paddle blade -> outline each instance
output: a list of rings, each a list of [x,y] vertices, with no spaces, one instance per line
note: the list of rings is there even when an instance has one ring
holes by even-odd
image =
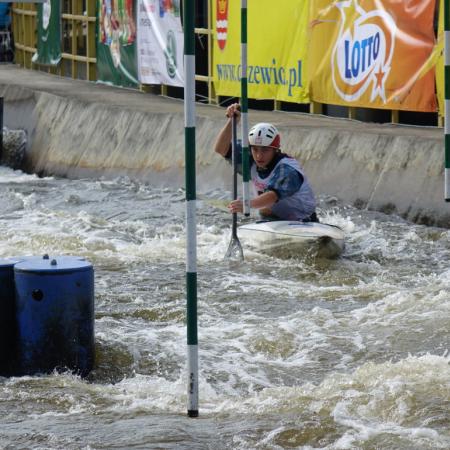
[[[226,253],[224,259],[231,260],[239,261],[243,261],[244,259],[243,249],[237,236],[233,236],[230,242]]]

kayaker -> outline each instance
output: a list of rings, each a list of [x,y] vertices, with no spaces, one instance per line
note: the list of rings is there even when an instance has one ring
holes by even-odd
[[[319,222],[315,210],[316,203],[312,188],[300,165],[296,159],[281,152],[281,142],[280,135],[276,127],[268,123],[258,123],[249,130],[250,163],[251,179],[257,196],[250,200],[250,206],[259,210],[262,218],[269,220],[296,220],[308,222]],[[214,149],[231,163],[232,157],[232,116],[235,115],[236,120],[240,120],[240,105],[236,103],[229,106],[226,111],[227,122],[217,136]],[[231,213],[243,212],[243,201],[238,199],[231,202],[228,207]],[[241,144],[238,140],[237,147],[237,160],[241,167]]]

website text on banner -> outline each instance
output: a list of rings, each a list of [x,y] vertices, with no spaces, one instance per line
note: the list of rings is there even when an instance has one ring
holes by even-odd
[[[138,26],[137,30],[138,64],[139,81],[144,84],[161,84],[175,86],[184,86],[183,64],[183,33],[180,15],[180,0],[174,0],[167,2],[148,0],[138,0]]]
[[[306,73],[307,35],[309,0],[259,0],[248,2],[248,97],[255,99],[269,99],[300,103],[309,103],[308,81],[305,77]],[[215,36],[213,54],[213,73],[215,90],[218,95],[239,97],[241,72],[240,59],[240,2],[228,0],[213,0],[213,31]]]
[[[435,67],[428,64],[433,51],[435,41],[433,22],[436,0],[409,1],[385,0],[353,0],[334,2],[327,0],[314,0],[311,4],[311,42],[309,64],[312,70],[310,74],[312,99],[317,102],[353,106],[429,112],[436,112],[435,79]]]

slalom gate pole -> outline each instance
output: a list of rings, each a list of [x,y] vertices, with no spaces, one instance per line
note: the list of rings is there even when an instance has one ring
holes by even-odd
[[[248,129],[248,90],[247,67],[247,0],[241,0],[241,71],[241,124],[242,146],[242,163],[243,185],[243,211],[245,216],[250,216],[250,192],[249,188],[250,174],[249,158]]]
[[[186,196],[186,223],[187,237],[186,270],[187,312],[187,369],[188,381],[187,390],[188,396],[187,413],[189,417],[198,417],[198,345],[197,322],[197,247],[196,224],[196,144],[195,127],[196,123],[195,112],[195,36],[194,32],[195,0],[185,0],[183,12],[184,20],[184,65],[185,75],[184,98],[185,130],[185,174]]]
[[[444,42],[445,50],[444,52],[445,56],[445,201],[450,203],[450,0],[444,0],[444,22],[445,44]]]

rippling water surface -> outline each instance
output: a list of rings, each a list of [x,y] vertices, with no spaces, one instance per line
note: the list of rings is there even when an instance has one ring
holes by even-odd
[[[35,177],[0,167],[0,257],[47,253],[84,256],[94,264],[96,277],[96,366],[86,380],[67,374],[0,379],[0,448],[5,449],[314,449],[450,449],[450,263],[450,230],[418,226],[389,216],[336,204],[333,198],[321,198],[320,216],[327,222],[342,226],[348,234],[345,256],[331,262],[308,256],[292,260],[277,259],[245,249],[245,264],[231,264],[222,260],[230,238],[230,216],[220,207],[225,197],[220,191],[204,193],[198,207],[198,245],[200,377],[200,419],[186,418],[185,237],[183,190],[148,186],[126,180],[71,180]]]

